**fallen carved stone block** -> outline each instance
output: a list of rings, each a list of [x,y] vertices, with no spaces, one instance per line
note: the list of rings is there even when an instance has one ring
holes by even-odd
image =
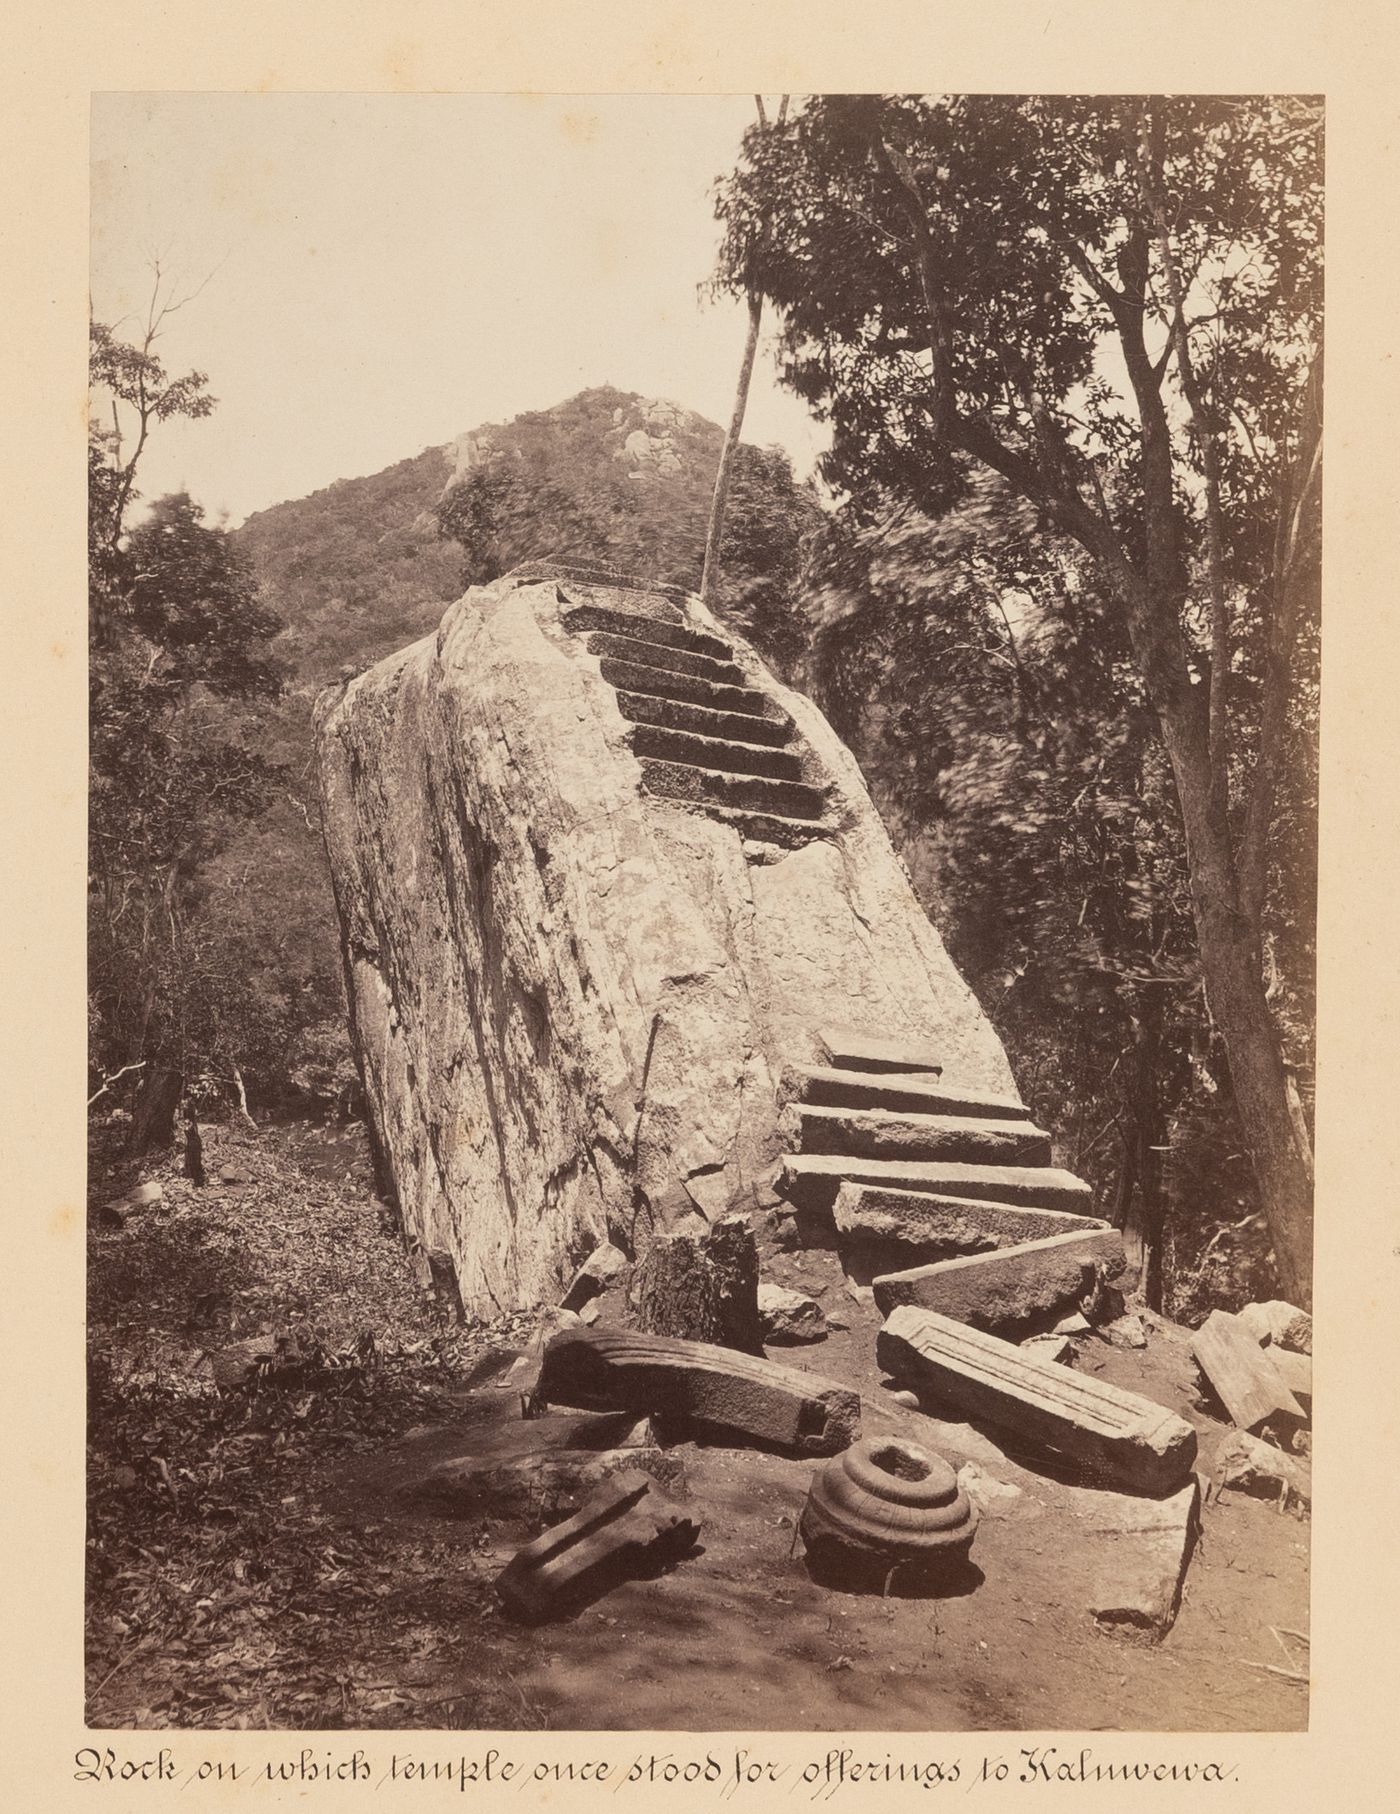
[[[981,1329],[995,1331],[1026,1326],[1080,1302],[1099,1276],[1110,1278],[1122,1273],[1125,1263],[1121,1235],[1116,1229],[1104,1228],[1059,1235],[986,1254],[959,1257],[874,1279],[875,1304],[886,1315],[900,1304],[914,1304]]]
[[[860,1400],[855,1392],[812,1375],[715,1345],[625,1332],[580,1329],[564,1331],[548,1344],[537,1389],[541,1401],[589,1409],[627,1409],[676,1422],[701,1434],[716,1434],[722,1439],[754,1442],[796,1454],[831,1455],[848,1446],[859,1434]]]
[[[1036,1359],[1008,1342],[930,1311],[907,1305],[894,1309],[877,1337],[877,1358],[884,1370],[906,1381],[939,1406],[996,1426],[1030,1445],[1047,1449],[1099,1478],[1149,1493],[1163,1493],[1181,1484],[1191,1472],[1196,1452],[1196,1434],[1187,1422],[1161,1406],[1088,1375]]]
[[[620,1472],[640,1472],[682,1497],[687,1488],[682,1458],[651,1445],[628,1445],[599,1450],[582,1449],[547,1451],[515,1456],[457,1456],[437,1464],[426,1476],[407,1485],[403,1497],[415,1505],[445,1517],[520,1519],[544,1515],[557,1516],[578,1506],[583,1497]]]
[[[496,1590],[505,1608],[517,1618],[537,1621],[559,1616],[630,1576],[658,1571],[693,1548],[701,1526],[687,1511],[663,1494],[647,1475],[626,1469],[607,1480],[573,1518],[551,1528],[515,1554],[496,1580]]]
[[[1215,1309],[1192,1338],[1192,1349],[1201,1370],[1235,1425],[1251,1432],[1272,1419],[1301,1420],[1304,1412],[1269,1356],[1240,1318]]]

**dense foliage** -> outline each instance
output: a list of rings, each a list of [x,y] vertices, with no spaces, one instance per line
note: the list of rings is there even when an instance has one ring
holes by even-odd
[[[1311,1246],[1311,1148],[1283,1006],[1306,999],[1310,798],[1290,782],[1290,764],[1311,732],[1320,468],[1321,106],[1304,99],[815,97],[778,130],[754,132],[718,203],[726,229],[720,276],[737,292],[769,297],[783,320],[784,377],[833,428],[825,475],[866,522],[894,501],[936,516],[965,499],[972,473],[991,470],[1089,561],[1157,726],[1184,834],[1197,960],[1285,1290],[1307,1297]]]
[[[158,499],[140,525],[128,534],[124,516],[135,496],[136,461],[149,423],[177,414],[205,414],[202,376],[169,381],[154,350],[155,315],[142,348],[123,347],[104,327],[93,330],[93,380],[114,398],[116,428],[93,433],[89,450],[91,587],[90,708],[91,770],[89,827],[91,1060],[97,1094],[119,1072],[139,1073],[134,1132],[137,1142],[168,1137],[181,1091],[213,1072],[237,1079],[247,997],[217,940],[211,944],[201,920],[206,868],[243,822],[258,816],[277,781],[277,769],[258,744],[255,715],[279,692],[282,674],[269,646],[280,622],[263,604],[251,569],[223,531],[206,525],[202,509],[184,494]],[[136,451],[121,436],[123,406],[134,416]]]

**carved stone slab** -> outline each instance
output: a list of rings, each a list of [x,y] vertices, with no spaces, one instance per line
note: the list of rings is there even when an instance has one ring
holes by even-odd
[[[1100,1380],[1036,1358],[1000,1338],[911,1304],[894,1309],[877,1337],[877,1361],[887,1372],[910,1384],[943,1413],[950,1409],[975,1422],[982,1420],[1077,1464],[1096,1478],[1120,1483],[1132,1490],[1161,1494],[1183,1483],[1192,1470],[1197,1440],[1191,1425],[1159,1405]]]

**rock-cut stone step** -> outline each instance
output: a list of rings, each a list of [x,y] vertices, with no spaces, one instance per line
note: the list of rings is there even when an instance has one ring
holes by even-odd
[[[844,1155],[863,1159],[928,1160],[1011,1166],[1049,1166],[1051,1158],[1051,1137],[1029,1122],[993,1121],[964,1116],[897,1113],[881,1108],[855,1109],[804,1104],[789,1112],[798,1119],[801,1154]]]
[[[784,1156],[782,1178],[785,1191],[796,1200],[817,1210],[830,1210],[838,1188],[845,1183],[878,1185],[1027,1207],[1087,1213],[1092,1203],[1091,1187],[1068,1171],[1050,1167],[990,1165],[800,1154]]]
[[[817,1037],[831,1066],[847,1070],[870,1072],[927,1073],[931,1081],[942,1073],[943,1067],[939,1053],[915,1040],[894,1039],[857,1030],[833,1027],[818,1028]]]
[[[728,660],[732,654],[731,647],[719,637],[688,626],[595,605],[583,605],[565,611],[561,617],[565,628],[576,634],[592,631],[606,632],[721,660]]]
[[[745,687],[745,674],[732,660],[673,648],[666,645],[610,632],[594,632],[587,637],[585,645],[590,652],[601,657],[613,658],[669,672],[697,677],[718,684]]]
[[[758,720],[788,725],[787,715],[765,692],[747,686],[724,684],[658,667],[608,656],[601,659],[600,670],[603,679],[620,692],[645,694],[728,713],[749,721]]]
[[[1029,1208],[998,1201],[859,1184],[843,1184],[836,1195],[833,1214],[837,1231],[851,1243],[872,1242],[915,1251],[936,1249],[946,1254],[985,1252],[1063,1234],[1104,1228],[1109,1225],[1096,1218],[1048,1209]]]
[[[1015,1100],[966,1091],[954,1085],[945,1085],[931,1074],[860,1071],[830,1067],[789,1066],[783,1075],[783,1100],[832,1108],[883,1110],[895,1113],[942,1115],[965,1115],[987,1121],[1030,1122],[1030,1109]]]
[[[680,799],[672,801],[673,805],[729,826],[745,839],[787,848],[796,848],[830,834],[832,827],[823,819],[799,819],[747,809]]]
[[[757,718],[649,692],[620,688],[616,692],[621,715],[633,723],[731,742],[780,748],[791,743],[795,731],[790,719]]]
[[[636,724],[629,734],[632,749],[637,756],[734,773],[766,776],[776,780],[799,781],[803,778],[802,756],[795,748],[780,748],[716,737],[656,725]]]
[[[650,792],[661,797],[777,814],[794,819],[813,821],[821,819],[825,803],[822,790],[800,781],[777,780],[762,776],[745,775],[687,764],[643,758],[641,764],[645,785]]]

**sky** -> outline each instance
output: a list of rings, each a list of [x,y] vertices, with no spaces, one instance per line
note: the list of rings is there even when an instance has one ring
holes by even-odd
[[[159,424],[144,455],[139,486],[147,498],[184,488],[215,518],[235,525],[251,512],[384,467],[481,425],[550,406],[599,383],[671,399],[724,424],[729,418],[746,324],[742,304],[701,298],[719,241],[711,185],[733,162],[754,110],[753,97],[193,94],[97,94],[92,106],[92,308],[97,318],[133,332],[150,302],[154,258],[186,304],[169,317],[158,349],[169,371],[204,370],[218,406],[208,419]],[[825,442],[800,400],[778,389],[768,344],[754,373],[744,438],[785,447],[805,475]]]

